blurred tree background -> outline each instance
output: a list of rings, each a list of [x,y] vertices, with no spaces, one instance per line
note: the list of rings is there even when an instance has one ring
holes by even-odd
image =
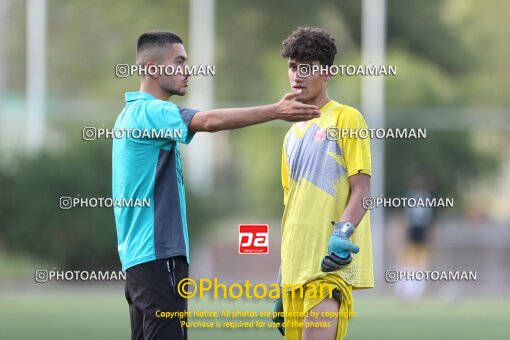
[[[65,211],[58,209],[59,196],[108,197],[111,193],[111,141],[85,142],[81,140],[81,129],[99,116],[100,125],[111,127],[123,106],[123,92],[138,90],[138,78],[117,79],[114,75],[114,66],[119,63],[134,63],[135,41],[143,31],[157,29],[173,30],[188,42],[188,2],[184,0],[106,1],[78,1],[48,0],[48,100],[51,137],[44,152],[26,155],[21,148],[3,154],[0,165],[0,210],[2,217],[0,229],[0,247],[12,253],[28,253],[66,268],[114,268],[118,266],[113,212],[109,209],[76,209]],[[386,78],[387,127],[400,127],[403,121],[391,108],[406,112],[406,121],[421,118],[418,108],[479,107],[479,115],[486,115],[484,108],[509,107],[508,84],[510,71],[506,65],[509,53],[507,15],[510,4],[502,0],[491,0],[484,2],[456,0],[388,0],[387,64],[397,64],[398,76]],[[217,0],[216,17],[216,106],[244,106],[277,101],[289,88],[286,76],[286,62],[280,56],[280,42],[298,26],[322,26],[336,38],[339,51],[336,64],[360,64],[361,2],[357,0],[335,1],[251,1]],[[204,197],[188,190],[188,212],[191,237],[227,216],[247,216],[261,221],[279,219],[283,210],[279,173],[283,137],[290,124],[272,123],[228,133],[228,151],[228,162],[218,165],[213,194]],[[397,195],[405,190],[405,176],[417,166],[427,164],[437,180],[440,193],[459,197],[458,175],[467,180],[493,175],[499,160],[497,152],[477,146],[473,132],[454,124],[454,128],[429,131],[427,141],[389,140],[386,144],[386,186],[388,195]],[[10,11],[8,27],[8,97],[23,97],[25,90],[25,2],[14,2]],[[329,96],[339,101],[357,108],[360,101],[360,77],[335,78],[330,83]],[[94,101],[93,112],[83,102]]]

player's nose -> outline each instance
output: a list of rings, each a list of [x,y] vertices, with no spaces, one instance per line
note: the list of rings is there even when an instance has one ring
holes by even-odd
[[[294,84],[299,85],[301,84],[304,79],[298,75],[298,72],[294,72],[292,75],[292,80]]]

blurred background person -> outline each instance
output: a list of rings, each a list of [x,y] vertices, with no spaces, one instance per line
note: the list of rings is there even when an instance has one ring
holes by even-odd
[[[400,259],[400,265],[403,270],[410,271],[423,271],[428,269],[431,232],[435,215],[434,208],[429,206],[407,206],[404,211],[406,222],[406,243]],[[424,169],[419,169],[414,173],[409,181],[408,189],[405,197],[425,201],[434,198],[434,183],[430,174]],[[395,286],[395,293],[400,297],[409,300],[416,300],[421,298],[425,292],[426,280],[400,280]]]

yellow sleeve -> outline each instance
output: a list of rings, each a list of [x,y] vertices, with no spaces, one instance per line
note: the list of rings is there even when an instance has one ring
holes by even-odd
[[[346,164],[348,178],[361,172],[370,176],[371,174],[370,137],[364,138],[360,138],[355,135],[350,135],[348,132],[341,140],[341,146],[344,152],[344,157]],[[342,112],[339,124],[339,129],[348,129],[349,131],[353,131],[361,129],[368,129],[368,127],[365,120],[360,112],[352,108],[348,108],[348,110]]]
[[[282,150],[282,154],[281,173],[281,177],[283,189],[284,197],[284,205],[286,205],[287,204],[288,196],[289,185],[288,180],[288,174],[287,163],[285,153],[285,141]]]

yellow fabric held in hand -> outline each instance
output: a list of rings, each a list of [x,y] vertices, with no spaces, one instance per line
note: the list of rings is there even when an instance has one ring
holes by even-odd
[[[351,317],[355,315],[352,294],[352,287],[346,283],[336,275],[327,275],[326,277],[312,281],[303,286],[303,293],[301,294],[296,290],[292,296],[292,292],[286,292],[283,296],[283,309],[285,317],[285,340],[302,340],[303,327],[306,327],[306,318],[293,315],[302,315],[307,312],[310,316],[310,310],[316,306],[326,298],[328,298],[331,291],[337,288],[341,293],[341,301],[337,319],[338,321],[336,335],[336,340],[342,340],[347,334],[348,323]],[[316,324],[312,327],[328,327],[328,323],[333,317],[325,319],[326,324],[318,325]]]

